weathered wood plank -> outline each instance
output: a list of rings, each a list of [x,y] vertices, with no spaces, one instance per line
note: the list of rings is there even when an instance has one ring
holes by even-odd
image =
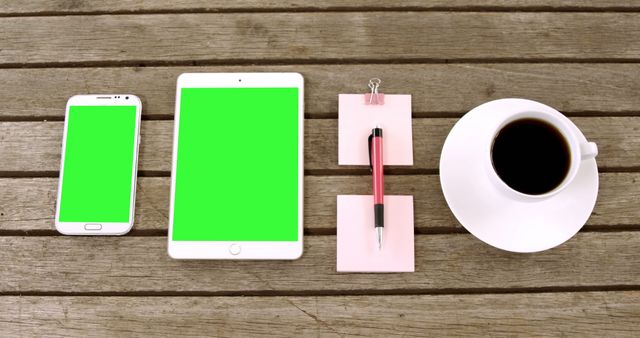
[[[205,292],[226,293],[296,291],[355,291],[359,290],[398,291],[471,289],[585,287],[594,287],[606,285],[637,286],[640,279],[640,232],[590,232],[580,233],[563,245],[545,252],[533,254],[518,254],[505,252],[488,246],[468,234],[434,235],[416,235],[416,272],[401,274],[341,274],[336,272],[335,236],[305,236],[305,252],[300,260],[292,261],[180,261],[170,259],[166,253],[167,237],[73,237],[65,236],[21,237],[0,237],[0,276],[0,292],[164,292]]]
[[[356,2],[348,0],[313,1],[305,0],[269,1],[243,0],[230,1],[216,0],[165,0],[143,1],[133,0],[79,1],[57,0],[34,0],[26,2],[6,1],[0,3],[0,14],[53,14],[76,13],[100,13],[154,11],[166,12],[173,11],[205,11],[250,10],[355,10],[372,8],[385,9],[427,10],[432,9],[491,9],[510,8],[515,10],[540,9],[552,10],[556,9],[560,10],[575,9],[583,10],[612,9],[634,9],[640,6],[637,2],[625,0],[601,0],[593,2],[586,2],[575,0],[538,0],[534,1],[518,0],[500,0],[484,1],[480,3],[469,0],[413,0],[398,2],[389,2],[374,0],[360,0]]]
[[[412,93],[413,113],[447,116],[457,116],[486,101],[507,97],[524,97],[546,103],[567,114],[632,114],[640,112],[640,69],[640,64],[602,64],[441,64],[359,65],[233,66],[106,68],[0,69],[0,102],[4,102],[0,110],[0,117],[31,118],[40,116],[63,118],[66,101],[70,96],[82,93],[133,93],[140,96],[143,102],[143,114],[148,117],[172,117],[174,110],[176,77],[183,72],[227,72],[254,71],[301,72],[305,78],[306,112],[309,117],[337,117],[338,93],[357,93],[365,91],[368,78],[379,77],[383,79],[382,89],[389,93]]]
[[[0,171],[11,172],[24,172],[55,171],[59,170],[63,122],[0,122],[0,140],[3,144],[0,148]],[[640,124],[640,117],[581,117],[572,119],[583,131],[587,138],[597,143],[599,148],[598,165],[602,168],[619,168],[637,169],[640,165],[640,138],[636,137]],[[337,165],[338,135],[338,121],[334,119],[313,119],[305,121],[305,170],[330,170],[352,168]],[[403,169],[417,169],[436,170],[444,140],[457,119],[445,118],[415,118],[413,124],[414,166]],[[171,171],[171,153],[173,138],[173,121],[142,121],[139,169],[147,171]]]
[[[539,60],[569,59],[576,60],[627,60],[640,59],[640,13],[555,13],[547,12],[525,13],[493,12],[386,12],[348,13],[330,12],[326,13],[267,13],[130,15],[19,17],[0,18],[0,40],[4,41],[0,54],[0,65],[20,66],[33,64],[90,63],[101,65],[112,63],[126,64],[201,61],[224,63],[234,62],[309,61],[318,60],[336,62],[347,60],[367,61],[390,60],[397,62],[404,60]]]
[[[38,336],[45,332],[52,336],[68,336],[99,337],[144,335],[149,336],[222,336],[260,337],[271,336],[276,332],[278,336],[338,336],[353,335],[376,336],[515,336],[601,336],[635,337],[640,329],[640,291],[614,292],[457,295],[285,297],[11,297],[0,297],[0,329],[6,336]]]
[[[0,179],[0,231],[31,231],[54,230],[54,220],[57,185],[57,178],[37,178],[9,179]],[[600,188],[598,201],[592,215],[587,224],[587,229],[594,226],[600,228],[609,226],[617,228],[624,226],[630,229],[640,227],[640,209],[636,203],[640,198],[640,173],[606,173],[600,175]],[[438,177],[434,175],[413,175],[399,176],[387,175],[386,180],[386,190],[388,194],[413,194],[414,198],[415,227],[418,232],[448,231],[457,228],[461,228],[449,210],[442,195]],[[305,228],[312,232],[335,233],[336,221],[336,194],[370,194],[371,184],[369,176],[306,176],[305,181]],[[141,177],[138,181],[134,230],[166,230],[168,225],[169,197],[170,178],[166,177]]]

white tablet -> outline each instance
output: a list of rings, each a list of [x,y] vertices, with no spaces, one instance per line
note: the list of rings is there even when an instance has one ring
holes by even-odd
[[[297,73],[187,73],[179,76],[177,85],[168,243],[168,253],[173,259],[298,259],[303,251],[303,77]]]

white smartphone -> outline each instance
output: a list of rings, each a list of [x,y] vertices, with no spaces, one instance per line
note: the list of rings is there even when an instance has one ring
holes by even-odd
[[[55,221],[56,230],[66,235],[123,235],[130,231],[133,225],[138,152],[140,135],[141,101],[137,96],[129,94],[118,94],[114,95],[80,95],[71,97],[67,102],[64,127],[60,173]]]

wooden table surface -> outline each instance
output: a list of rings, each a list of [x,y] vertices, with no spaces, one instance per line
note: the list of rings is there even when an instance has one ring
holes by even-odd
[[[4,0],[0,4],[0,330],[3,336],[164,336],[349,336],[354,335],[639,336],[640,320],[640,1],[516,0],[307,1],[205,0],[120,1]],[[297,261],[175,261],[166,255],[173,117],[176,77],[183,72],[217,72],[221,71],[295,71],[303,74],[306,82],[305,176],[305,253]],[[445,203],[438,180],[438,161],[443,142],[452,125],[469,109],[491,99],[519,96],[544,102],[567,114],[599,148],[600,192],[593,215],[578,235],[557,248],[537,254],[515,254],[497,250],[477,240],[459,225]],[[384,92],[413,94],[414,167],[389,167],[387,193],[415,195],[416,272],[399,274],[337,274],[335,259],[336,194],[369,194],[371,181],[366,168],[337,166],[337,94],[362,92],[369,78],[382,77]],[[143,120],[135,224],[131,233],[121,237],[66,237],[55,232],[54,217],[65,103],[72,94],[131,92],[143,98]]]

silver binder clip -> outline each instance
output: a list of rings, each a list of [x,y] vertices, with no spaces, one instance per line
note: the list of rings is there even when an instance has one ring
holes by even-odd
[[[378,78],[373,78],[369,80],[368,86],[371,90],[370,93],[365,94],[365,105],[384,105],[384,94],[379,92],[379,87],[382,81]]]

